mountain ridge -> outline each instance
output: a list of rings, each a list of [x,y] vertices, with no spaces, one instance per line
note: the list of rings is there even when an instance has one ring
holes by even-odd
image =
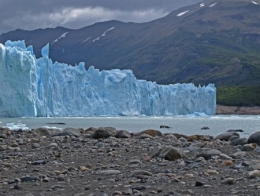
[[[76,30],[60,27],[44,29],[39,29],[31,31],[17,30],[0,35],[0,42],[4,42],[9,39],[14,40],[20,39],[25,40],[27,45],[34,45],[35,55],[40,56],[41,48],[48,43],[50,43],[50,57],[55,61],[63,62],[71,64],[75,64],[81,62],[85,62],[87,68],[92,65],[102,70],[115,68],[124,69],[131,69],[138,79],[144,79],[154,81],[160,84],[179,83],[185,83],[190,82],[203,85],[210,83],[214,83],[218,86],[233,85],[260,85],[260,59],[259,55],[260,49],[260,1],[240,0],[208,0],[197,4],[177,9],[166,16],[146,23],[126,23],[114,20],[105,22],[96,23]]]

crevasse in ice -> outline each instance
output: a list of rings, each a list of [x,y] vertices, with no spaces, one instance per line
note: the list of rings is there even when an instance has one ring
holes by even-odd
[[[69,65],[52,61],[49,57],[49,44],[42,49],[42,57],[38,59],[34,55],[32,46],[26,47],[24,40],[15,42],[7,41],[4,45],[0,43],[0,117],[19,117],[23,116],[28,117],[65,116],[116,116],[127,115],[131,116],[136,115],[159,116],[168,115],[185,115],[195,113],[203,113],[209,115],[215,114],[216,104],[216,90],[213,84],[197,87],[192,84],[181,84],[159,85],[153,82],[142,80],[137,80],[132,71],[115,69],[107,71],[100,71],[92,66],[86,71],[84,63],[74,66]]]

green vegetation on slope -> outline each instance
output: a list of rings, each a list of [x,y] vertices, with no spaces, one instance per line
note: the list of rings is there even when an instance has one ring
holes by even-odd
[[[217,87],[217,104],[225,105],[230,106],[260,106],[260,86],[227,86],[225,87]]]

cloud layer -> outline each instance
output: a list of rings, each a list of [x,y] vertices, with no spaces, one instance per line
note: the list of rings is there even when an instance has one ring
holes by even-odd
[[[80,28],[98,22],[113,20],[117,20],[125,22],[147,22],[164,16],[177,8],[199,2],[201,0],[124,0],[50,0],[25,0],[21,1],[13,0],[0,0],[0,24],[1,26],[0,33],[2,33],[17,29],[33,30],[34,29],[61,26],[74,29]]]

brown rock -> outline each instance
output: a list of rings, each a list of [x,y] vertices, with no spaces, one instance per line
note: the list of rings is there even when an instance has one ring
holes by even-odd
[[[141,134],[145,134],[149,135],[153,137],[158,136],[162,136],[162,133],[161,132],[157,130],[149,129],[150,130],[145,130],[139,133]]]

